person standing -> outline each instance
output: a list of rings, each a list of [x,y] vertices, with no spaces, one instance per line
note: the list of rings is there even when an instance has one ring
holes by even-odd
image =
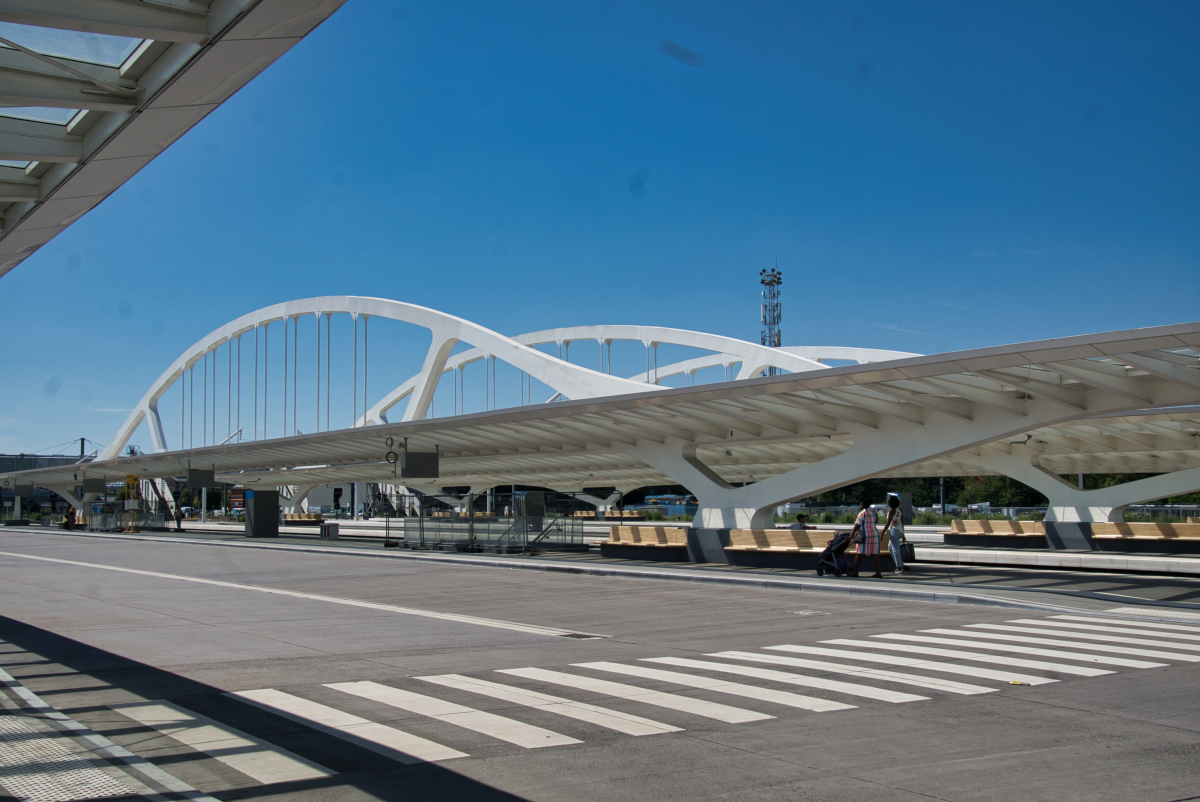
[[[889,512],[883,530],[889,534],[889,550],[894,562],[895,567],[894,574],[899,575],[905,572],[903,557],[902,545],[905,539],[903,524],[903,517],[900,507],[899,496],[889,494],[888,501]]]
[[[74,505],[68,507],[65,517],[65,527],[67,531],[73,531],[76,520],[76,511]]]
[[[177,531],[182,531],[182,521],[184,516],[182,511],[182,507],[177,503],[175,507],[174,515]]]
[[[882,578],[881,565],[879,560],[880,544],[880,538],[871,504],[869,500],[864,499],[859,503],[860,511],[856,519],[852,533],[857,546],[852,576],[858,576],[860,565],[864,555],[870,555],[873,559],[876,571],[871,578]]]

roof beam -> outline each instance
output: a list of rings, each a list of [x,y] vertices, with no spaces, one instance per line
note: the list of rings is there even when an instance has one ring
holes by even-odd
[[[123,0],[6,0],[0,10],[0,21],[51,28],[142,39],[197,44],[205,44],[209,39],[208,14],[144,2],[127,2]]]
[[[818,395],[838,402],[858,405],[868,410],[919,425],[924,425],[923,410],[915,405],[898,402],[886,398],[882,399],[871,397],[870,392],[873,388],[858,387],[821,390]]]
[[[0,117],[0,159],[21,161],[63,163],[79,163],[83,157],[82,137],[67,135],[65,126],[40,122]]]
[[[1066,377],[1074,379],[1083,384],[1127,398],[1148,405],[1153,403],[1145,384],[1127,377],[1125,368],[1096,361],[1073,360],[1060,362],[1047,362],[1044,367]]]
[[[0,180],[0,202],[21,202],[36,201],[40,196],[40,190],[37,182],[26,182],[4,181]]]
[[[1182,382],[1193,387],[1200,387],[1200,363],[1196,359],[1163,352],[1122,353],[1116,357],[1138,368],[1162,377]]]
[[[137,106],[137,93],[115,94],[98,88],[92,83],[75,78],[53,74],[48,70],[19,68],[12,65],[12,51],[0,50],[0,106],[37,106],[58,108],[124,112],[132,112]]]
[[[916,380],[940,392],[953,394],[1003,411],[1019,417],[1025,417],[1026,413],[1022,402],[1000,391],[968,386],[962,382],[955,381],[951,375],[936,377],[929,377]]]

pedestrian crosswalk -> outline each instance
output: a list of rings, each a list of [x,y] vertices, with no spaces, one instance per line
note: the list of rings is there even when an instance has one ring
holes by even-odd
[[[747,725],[797,715],[881,714],[899,704],[984,698],[1013,684],[1049,687],[1062,682],[1200,661],[1200,626],[1067,614],[901,632],[881,632],[864,637],[815,639],[811,642],[769,643],[758,647],[570,663],[553,667],[531,666],[398,678],[387,682],[351,681],[284,689],[264,688],[229,692],[226,696],[405,764],[461,759],[492,749],[577,748],[610,736],[654,737],[725,725]],[[264,784],[330,777],[333,771],[305,757],[168,701],[152,700],[111,706],[121,714]]]

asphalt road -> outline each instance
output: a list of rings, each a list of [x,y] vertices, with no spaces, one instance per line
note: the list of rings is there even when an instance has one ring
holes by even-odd
[[[315,554],[7,533],[0,540],[0,666],[14,679],[4,692],[0,750],[21,740],[48,744],[41,763],[7,773],[0,753],[0,784],[7,788],[46,775],[99,771],[94,783],[124,783],[131,799],[154,790],[191,788],[217,799],[578,800],[1130,800],[1168,802],[1200,797],[1200,626],[889,599],[585,576]],[[30,701],[30,693],[98,737],[89,740]],[[133,755],[121,762],[101,748],[108,741]]]

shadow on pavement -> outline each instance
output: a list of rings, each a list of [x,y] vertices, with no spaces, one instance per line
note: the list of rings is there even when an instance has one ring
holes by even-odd
[[[1,666],[54,707],[131,750],[128,736],[158,737],[157,732],[109,710],[114,688],[143,699],[164,699],[270,742],[337,772],[331,778],[220,789],[215,792],[226,802],[291,796],[324,800],[455,800],[487,802],[513,802],[524,799],[451,771],[445,764],[422,763],[406,766],[376,753],[224,696],[222,690],[0,615],[0,639],[41,659],[15,662],[12,651],[0,657]],[[200,752],[182,752],[150,759],[169,773],[180,764],[212,759]],[[77,674],[44,671],[55,664]],[[36,672],[19,673],[22,665],[36,666]],[[80,680],[77,686],[63,683],[74,675]],[[112,726],[96,722],[99,714]],[[9,798],[0,793],[0,802]]]

